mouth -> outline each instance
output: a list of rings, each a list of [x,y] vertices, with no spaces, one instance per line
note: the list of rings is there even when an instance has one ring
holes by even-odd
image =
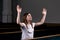
[[[32,18],[29,19],[32,20]]]

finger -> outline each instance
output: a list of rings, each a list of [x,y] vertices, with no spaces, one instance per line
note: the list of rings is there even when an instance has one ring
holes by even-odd
[[[21,8],[20,8],[21,10],[23,9]]]
[[[19,7],[19,5],[16,6]]]
[[[43,10],[48,10],[45,8],[43,8]]]
[[[18,10],[20,8],[18,4],[17,6]]]

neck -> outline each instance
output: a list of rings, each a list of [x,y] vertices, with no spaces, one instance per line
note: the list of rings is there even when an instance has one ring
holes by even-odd
[[[30,24],[30,22],[27,23]]]
[[[27,21],[29,25],[31,22],[31,21]]]

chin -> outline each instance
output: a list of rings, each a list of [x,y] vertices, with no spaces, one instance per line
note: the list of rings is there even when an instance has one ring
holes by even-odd
[[[33,20],[31,19],[30,19],[31,21]]]
[[[31,19],[30,21],[32,21]]]
[[[32,20],[33,19],[29,20],[32,21]]]

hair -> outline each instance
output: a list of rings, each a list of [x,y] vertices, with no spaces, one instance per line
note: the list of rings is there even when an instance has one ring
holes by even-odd
[[[22,22],[25,23],[27,28],[28,28],[27,25],[28,23],[26,19],[28,14],[30,13],[24,13]],[[32,21],[30,23],[32,26]]]

